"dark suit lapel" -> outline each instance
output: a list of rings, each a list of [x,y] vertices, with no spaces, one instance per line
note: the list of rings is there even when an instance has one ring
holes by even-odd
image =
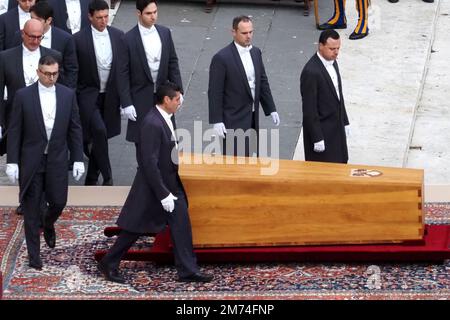
[[[85,35],[85,42],[88,52],[89,52],[90,64],[92,67],[92,71],[94,75],[96,82],[97,85],[100,86],[100,81],[97,70],[98,70],[96,59],[95,49],[94,46],[92,32],[91,27],[89,27],[84,29],[86,34]]]
[[[107,27],[109,35],[110,43],[111,43],[112,55],[111,72],[110,70],[109,78],[107,82],[107,86],[109,86],[109,82],[111,81],[117,62],[120,57],[118,55],[117,50],[117,46],[116,39],[111,31],[109,27]]]
[[[337,95],[335,87],[329,74],[319,57],[315,53],[315,60],[318,67],[320,69],[323,76],[326,80],[329,86],[331,91],[337,100],[339,101],[339,99]]]
[[[61,118],[64,110],[63,106],[63,102],[64,100],[59,86],[55,84],[56,103],[55,118],[54,125],[53,127],[51,136],[49,140],[51,140],[51,139],[57,130],[59,130],[59,125],[62,124]]]
[[[173,142],[172,139],[172,133],[169,127],[164,118],[159,111],[155,105],[154,110],[159,120],[160,119],[162,125],[165,131],[167,139],[172,143],[175,144],[174,140]],[[173,116],[173,114],[171,119],[172,121]],[[175,130],[175,125],[174,128]],[[173,124],[173,121],[172,122]]]
[[[21,83],[21,87],[26,87],[23,69],[23,47],[21,44],[18,48],[17,46],[16,61],[16,70],[18,70],[19,76]]]
[[[233,41],[229,46],[232,53],[232,55],[234,59],[239,71],[245,87],[248,94],[252,97],[251,90],[248,83],[247,75],[246,75],[244,67],[238,51],[237,50],[236,46]]]
[[[56,43],[57,43],[61,40],[60,39],[56,39],[57,35],[56,37],[55,27],[52,27],[51,30],[51,48],[53,49]]]
[[[80,27],[81,29],[89,25],[89,19],[87,18],[89,13],[88,7],[90,2],[89,0],[80,0],[81,14],[81,25]]]
[[[42,112],[42,108],[40,102],[38,87],[38,82],[37,82],[32,85],[34,87],[32,91],[32,101],[36,101],[36,104],[32,104],[36,107],[32,108],[34,109],[36,119],[41,132],[47,141],[47,133],[46,133],[44,121]]]
[[[250,54],[252,59],[255,72],[255,99],[257,95],[256,92],[260,91],[259,90],[259,85],[260,81],[259,80],[261,77],[261,69],[259,66],[258,62],[257,53],[256,49],[252,48],[250,51]]]
[[[133,33],[135,40],[136,46],[136,50],[140,60],[144,63],[143,64],[144,71],[147,76],[151,82],[154,82],[153,78],[152,80],[151,72],[149,68],[145,51],[143,44],[142,38],[140,34],[138,26],[136,26],[133,31]]]
[[[166,33],[161,31],[159,27],[160,26],[155,25],[155,27],[159,35],[161,43],[161,54],[160,65],[159,69],[162,70],[168,63],[168,58],[169,50],[168,45],[169,41]],[[158,78],[162,77],[162,72],[158,72]],[[159,79],[157,79],[156,83],[160,83],[161,81],[158,82]]]
[[[343,94],[342,89],[342,83],[340,74],[337,62],[336,61],[333,63],[333,67],[335,68],[338,78],[339,95],[341,99],[339,100],[342,101]]]

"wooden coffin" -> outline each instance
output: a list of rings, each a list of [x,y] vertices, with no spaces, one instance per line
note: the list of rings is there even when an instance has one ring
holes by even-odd
[[[209,247],[282,246],[291,245],[391,243],[422,239],[424,227],[422,206],[423,194],[423,170],[355,165],[336,164],[285,160],[271,160],[278,161],[278,171],[272,175],[261,174],[269,166],[266,161],[262,163],[250,158],[243,158],[185,154],[180,157],[180,174],[188,196],[194,246],[198,248]]]

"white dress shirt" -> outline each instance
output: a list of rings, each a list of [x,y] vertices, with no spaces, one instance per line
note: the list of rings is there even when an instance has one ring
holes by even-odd
[[[322,57],[318,51],[317,54],[320,59],[325,67],[327,71],[330,76],[336,91],[338,97],[340,100],[339,85],[338,76],[336,70],[333,65],[335,61],[336,60],[333,60],[329,61]]]
[[[81,27],[81,7],[80,0],[65,0],[66,4],[67,11],[68,17],[67,26],[71,31],[72,35],[73,34],[79,31]]]
[[[0,14],[2,14],[8,11],[9,1],[15,1],[13,0],[0,0]]]
[[[41,41],[40,45],[47,48],[51,49],[52,33],[52,27],[50,26],[49,30],[45,33],[43,39]]]
[[[174,130],[173,124],[171,120],[171,119],[173,115],[168,113],[158,105],[156,105],[157,110],[160,112],[170,129],[172,134],[172,139],[175,141],[176,149],[178,149],[178,145],[176,137]]]
[[[46,132],[48,141],[50,140],[51,135],[54,125],[56,113],[56,95],[55,86],[50,87],[48,88],[44,86],[38,81],[38,87],[40,103]],[[47,154],[48,150],[48,142],[45,149],[44,154]]]
[[[248,83],[251,90],[252,96],[254,100],[255,98],[255,86],[256,88],[255,79],[255,71],[252,58],[251,59],[250,51],[252,47],[251,45],[247,47],[244,47],[235,42],[234,42],[239,54],[246,73]],[[256,111],[254,109],[254,105],[252,103],[252,111]]]
[[[40,50],[38,47],[36,50],[32,51],[28,50],[24,45],[22,45],[23,49],[23,72],[25,81],[25,85],[28,86],[34,83],[38,80],[38,77],[36,71],[38,67],[38,63],[41,56]]]
[[[21,31],[23,29],[25,22],[32,18],[29,12],[26,12],[19,7],[21,6],[18,6],[19,19],[19,23],[20,29]]]
[[[111,43],[109,34],[107,28],[102,32],[98,31],[98,30],[91,26],[93,38],[94,47],[96,56],[97,67],[100,81],[100,93],[105,92],[106,87],[109,76],[111,69],[113,56]]]
[[[138,23],[138,26],[142,40],[147,60],[148,65],[150,69],[152,78],[154,83],[156,83],[160,64],[161,57],[162,45],[160,37],[158,32],[154,25],[150,28],[147,28]],[[156,91],[156,86],[154,86],[154,90]]]

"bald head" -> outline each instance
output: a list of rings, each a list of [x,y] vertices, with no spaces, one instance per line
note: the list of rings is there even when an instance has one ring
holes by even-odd
[[[29,50],[33,51],[39,48],[42,37],[44,33],[44,23],[39,20],[35,19],[31,19],[26,22],[22,31],[22,38],[24,46]]]

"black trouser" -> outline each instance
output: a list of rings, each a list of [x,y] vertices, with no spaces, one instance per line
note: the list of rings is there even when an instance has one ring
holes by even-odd
[[[22,200],[22,205],[24,209],[24,218],[25,236],[30,263],[40,264],[40,232],[42,195],[45,194],[46,186],[45,176],[47,164],[47,157],[44,156],[36,173],[33,177],[27,190]],[[45,219],[48,226],[53,225],[61,214],[65,206],[65,203],[57,203],[56,200],[46,196],[45,201],[49,203]]]
[[[179,200],[175,200],[175,210],[171,213],[167,212],[167,221],[170,227],[171,237],[173,244],[173,250],[177,272],[180,277],[189,276],[199,271],[196,260],[196,257],[193,251],[191,226],[187,208],[186,200],[183,194],[176,194]],[[105,264],[111,269],[117,269],[123,256],[142,234],[129,232],[123,229],[114,244],[101,261]]]
[[[259,156],[258,134],[256,130],[256,125],[255,112],[252,112],[252,117],[251,130],[246,132],[248,135],[244,137],[243,141],[242,136],[239,140],[236,135],[237,134],[231,135],[231,130],[226,130],[230,132],[228,133],[222,142],[223,143],[222,147],[223,155],[242,156],[248,157]],[[227,148],[227,140],[229,143],[233,142],[233,148]]]
[[[90,126],[89,124],[92,145],[91,149],[87,153],[89,160],[86,178],[86,184],[91,184],[97,182],[99,174],[101,172],[104,181],[108,180],[112,178],[112,174],[108,148],[107,130],[103,118],[105,94],[104,93],[100,93],[97,100],[97,104],[98,108],[93,113],[90,120]],[[85,150],[89,149],[85,144]]]

